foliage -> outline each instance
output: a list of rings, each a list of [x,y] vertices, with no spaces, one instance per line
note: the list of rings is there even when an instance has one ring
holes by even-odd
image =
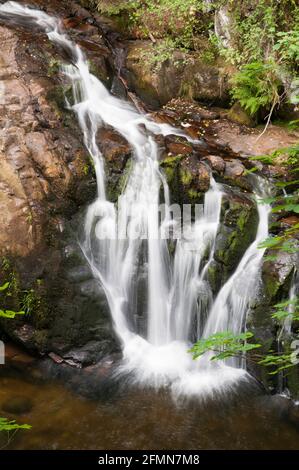
[[[207,352],[216,353],[211,358],[211,360],[222,360],[230,357],[242,355],[243,354],[250,350],[256,349],[262,346],[258,344],[247,343],[247,340],[252,338],[253,334],[250,332],[242,333],[238,335],[235,335],[231,332],[222,332],[211,335],[207,338],[200,339],[190,350],[195,360]]]
[[[197,51],[206,63],[212,64],[219,54],[239,69],[233,83],[233,99],[239,100],[251,114],[256,114],[262,108],[269,111],[277,107],[286,94],[292,103],[297,104],[299,100],[292,87],[299,89],[298,67],[299,47],[299,6],[297,0],[253,0],[253,2],[243,2],[239,0],[157,0],[89,0],[100,12],[118,19],[125,29],[135,37],[152,40],[153,47],[149,55],[145,58],[153,69],[158,69],[164,61],[172,58],[175,50],[180,49],[186,52]],[[229,30],[230,39],[228,43],[220,36],[215,34],[214,16],[221,6],[225,6],[229,15]],[[206,50],[202,48],[202,37],[209,39],[210,47]]]
[[[280,32],[276,34],[278,38],[277,42],[274,46],[273,49],[279,53],[281,61],[285,63],[288,67],[293,68],[291,67],[298,68],[299,56],[299,24],[297,24],[296,29],[286,32]]]
[[[1,417],[0,418],[0,432],[8,432],[8,433],[12,431],[16,432],[20,429],[27,429],[25,430],[31,429],[31,426],[27,424],[23,424],[21,425],[16,423],[15,420],[9,420],[5,418]],[[0,317],[10,318],[14,318],[16,314],[23,314],[26,312],[15,312],[8,310],[0,310]],[[11,283],[7,282],[0,286],[0,292],[2,292],[6,291],[9,287],[10,284]]]
[[[252,157],[252,159],[261,161],[266,164],[273,165],[278,162],[282,166],[286,167],[290,181],[276,181],[276,187],[286,192],[277,196],[269,198],[262,199],[260,203],[272,204],[272,213],[277,214],[295,215],[299,214],[299,192],[298,188],[299,184],[299,144],[293,146],[281,148],[269,155],[264,155],[257,157]],[[299,244],[294,243],[294,239],[298,239],[299,231],[299,223],[295,223],[291,226],[281,231],[278,235],[269,237],[260,244],[260,248],[268,248],[272,251],[284,251],[290,253],[294,253],[299,251]],[[267,259],[272,260],[276,258],[275,254],[267,257]],[[292,190],[289,194],[285,194],[288,190]]]
[[[9,318],[14,319],[16,315],[24,315],[25,313],[25,311],[20,311],[16,312],[11,310],[4,310],[0,309],[0,317]],[[5,291],[9,288],[10,284],[11,283],[7,282],[1,286],[0,287],[0,292],[4,292]]]
[[[219,360],[224,360],[233,357],[242,357],[246,352],[251,351],[250,357],[247,357],[247,360],[256,364],[270,368],[269,375],[275,375],[284,370],[294,367],[297,363],[294,359],[294,352],[287,354],[277,353],[271,350],[268,355],[253,352],[261,348],[261,344],[247,343],[247,340],[253,338],[253,333],[249,332],[238,334],[234,334],[231,332],[220,332],[199,340],[193,346],[189,351],[193,354],[193,359],[196,359],[208,352],[215,354],[210,357],[210,361]]]
[[[0,417],[0,432],[4,432],[3,431],[9,432],[21,429],[27,429],[25,430],[31,429],[31,426],[27,424],[23,424],[21,425],[16,423],[15,420],[12,420],[12,421],[5,418]]]
[[[299,299],[296,297],[292,298],[294,299],[287,300],[279,303],[274,306],[275,310],[276,311],[272,314],[272,318],[273,318],[279,322],[283,322],[288,318],[289,318],[293,321],[299,321]]]
[[[110,1],[104,0],[97,0],[97,7],[100,12],[113,16],[121,14],[126,15],[129,27],[137,29],[140,35],[148,38],[152,36],[158,38],[172,37],[174,39],[179,40],[184,47],[192,47],[193,36],[199,24],[199,20],[197,12],[205,10],[205,2],[201,0],[145,0],[141,1],[135,0],[123,1],[125,0]]]
[[[233,89],[232,90],[232,95],[234,99],[239,101],[242,106],[252,115],[256,115],[261,108],[263,108],[269,111],[277,106],[281,103],[283,96],[283,87],[277,73],[277,65],[273,60],[269,60],[266,62],[253,62],[242,67],[240,71],[236,73],[232,80]]]

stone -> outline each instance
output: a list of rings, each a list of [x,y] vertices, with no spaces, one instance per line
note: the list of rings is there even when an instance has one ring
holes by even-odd
[[[227,114],[228,119],[238,124],[250,127],[254,127],[256,124],[255,120],[251,117],[247,111],[238,103],[235,103],[232,107]]]
[[[71,100],[71,91],[58,74],[59,64],[68,58],[48,40],[47,36],[34,29],[10,28],[0,25],[0,89],[4,91],[0,101],[0,223],[0,282],[10,277],[14,279],[12,295],[5,301],[5,307],[20,311],[25,293],[32,292],[31,315],[13,320],[0,319],[0,327],[9,337],[33,351],[60,354],[62,350],[74,348],[94,339],[105,341],[105,351],[109,350],[107,344],[112,344],[111,353],[116,347],[106,300],[95,295],[94,291],[83,295],[79,287],[82,280],[80,276],[72,278],[67,274],[76,268],[86,270],[87,264],[78,246],[69,257],[64,249],[83,223],[74,217],[79,209],[93,200],[96,193],[93,165],[83,143],[82,134],[73,113],[65,109],[65,93]],[[93,73],[107,76],[106,50],[98,29],[94,29],[81,18],[70,21],[69,26],[77,26],[79,30],[70,29],[69,34],[89,43],[82,46],[90,61]],[[129,147],[122,141],[114,143],[122,149],[118,151],[107,147],[107,160],[115,170],[119,179],[129,153]],[[65,6],[55,0],[46,6],[49,13],[61,14],[62,18],[70,13]],[[4,258],[7,266],[3,269],[2,262]],[[84,273],[84,281],[89,278]]]
[[[176,142],[170,142],[166,144],[166,145],[168,152],[169,152],[174,155],[185,155],[191,153],[192,153],[193,149],[192,146],[186,143]]]
[[[216,238],[215,247],[215,260],[222,265],[221,271],[223,280],[226,280],[230,274],[234,271],[249,245],[252,243],[255,238],[258,222],[258,216],[256,206],[252,199],[235,190],[231,189],[224,192],[222,203],[222,223],[219,228]]]
[[[126,66],[126,79],[130,87],[149,105],[155,109],[171,100],[175,97],[186,97],[209,103],[218,104],[223,104],[229,102],[228,87],[228,76],[222,64],[209,65],[200,59],[200,55],[193,54],[188,54],[181,51],[175,51],[172,58],[167,60],[154,69],[147,59],[151,54],[152,43],[148,41],[135,41],[129,45]]]
[[[208,191],[208,190],[210,186],[210,172],[206,165],[202,163],[199,163],[198,168],[198,174],[199,182],[198,187],[199,191],[204,192]]]
[[[245,167],[244,166],[240,161],[241,160],[233,160],[226,162],[225,168],[225,172],[224,176],[228,178],[233,179],[237,178],[243,175],[245,171]]]
[[[208,163],[212,170],[213,170],[220,174],[223,174],[225,170],[225,166],[226,166],[225,162],[221,157],[212,155],[208,155],[205,159]]]

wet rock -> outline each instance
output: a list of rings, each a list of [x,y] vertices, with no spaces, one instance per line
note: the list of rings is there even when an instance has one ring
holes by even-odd
[[[98,135],[98,140],[100,148],[107,162],[114,168],[121,170],[123,170],[126,165],[128,159],[132,154],[132,150],[126,140],[120,135],[115,131],[111,129],[103,129],[105,128],[99,130]]]
[[[33,407],[33,403],[31,399],[23,396],[16,395],[11,397],[2,404],[1,409],[5,412],[17,415],[20,415],[25,414],[31,411]]]
[[[192,153],[193,149],[192,146],[186,143],[176,142],[169,142],[165,144],[168,151],[169,152],[173,155],[184,155]]]
[[[251,180],[246,177],[246,169],[242,162],[238,159],[236,159],[227,161],[225,165],[224,180],[234,185],[251,192],[253,190],[253,186]]]
[[[226,162],[225,173],[225,177],[230,179],[234,179],[238,178],[243,175],[245,171],[245,167],[243,165],[240,160],[234,160]]]
[[[204,192],[208,191],[208,190],[210,186],[210,172],[206,165],[202,163],[199,163],[198,168],[198,174],[199,182],[198,187],[199,191]]]
[[[216,171],[217,173],[222,174],[224,173],[226,164],[225,164],[224,160],[220,157],[212,155],[208,155],[205,159],[208,163],[212,170]]]
[[[222,279],[226,280],[235,269],[249,245],[254,240],[256,233],[258,221],[258,216],[256,206],[252,199],[236,191],[229,190],[223,195],[222,210],[222,223],[217,233],[215,249],[215,260],[222,265]]]
[[[213,259],[209,266],[208,270],[207,277],[209,284],[210,285],[214,295],[216,295],[219,291],[221,287],[222,283],[222,273],[223,269],[221,264],[214,260]]]
[[[19,365],[29,365],[33,363],[36,359],[36,358],[29,354],[23,349],[16,345],[11,342],[5,342],[5,363],[7,364],[14,365],[18,364]]]
[[[265,294],[270,301],[285,295],[287,296],[291,280],[291,278],[294,268],[299,262],[299,257],[297,253],[289,253],[285,251],[269,251],[267,253],[270,257],[274,255],[275,259],[265,261],[263,264],[262,275]]]
[[[52,352],[51,351],[48,355],[56,364],[60,364],[64,362],[64,359],[60,356],[59,355]]]

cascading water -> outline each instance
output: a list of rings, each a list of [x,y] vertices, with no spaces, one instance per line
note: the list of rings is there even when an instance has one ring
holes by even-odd
[[[248,248],[234,273],[224,285],[218,294],[208,318],[204,331],[204,336],[207,337],[213,333],[224,331],[231,331],[236,334],[240,333],[245,329],[246,314],[248,310],[249,304],[257,287],[259,279],[258,275],[265,249],[259,248],[260,243],[268,237],[268,220],[271,207],[269,204],[263,204],[262,198],[269,195],[269,190],[263,180],[257,178],[257,183],[258,189],[256,195],[259,219],[256,237],[254,241]]]
[[[171,216],[169,190],[165,179],[159,168],[158,151],[153,135],[184,134],[165,124],[157,124],[138,112],[127,103],[112,96],[98,79],[90,73],[87,62],[80,48],[64,34],[59,21],[43,12],[25,7],[13,2],[6,2],[0,9],[0,17],[37,25],[45,30],[50,40],[66,50],[72,58],[72,65],[63,65],[62,72],[72,83],[74,104],[67,104],[76,114],[84,136],[85,144],[95,164],[98,192],[95,202],[90,205],[86,216],[82,249],[96,278],[105,290],[115,329],[123,348],[123,361],[119,373],[130,373],[131,380],[152,385],[162,385],[169,384],[176,393],[202,394],[224,389],[234,384],[237,378],[247,378],[245,371],[219,363],[215,364],[205,360],[193,361],[191,355],[187,352],[192,340],[192,330],[205,335],[226,329],[238,332],[243,328],[249,300],[256,282],[263,253],[257,246],[267,235],[269,206],[259,205],[259,225],[255,242],[247,250],[236,271],[221,290],[209,313],[213,300],[211,290],[206,280],[207,271],[213,257],[218,226],[220,220],[222,189],[212,178],[210,188],[205,197],[203,214],[194,221],[184,227],[184,236],[177,241],[174,259],[172,264],[167,240],[161,235],[176,223]],[[124,190],[119,199],[117,206],[106,200],[104,162],[96,141],[96,135],[99,128],[104,125],[112,127],[130,143],[133,155],[133,164]],[[141,261],[145,258],[143,266],[147,280],[147,331],[140,334],[135,325],[137,286],[136,278]],[[161,187],[164,195],[165,211],[160,221],[159,203]]]

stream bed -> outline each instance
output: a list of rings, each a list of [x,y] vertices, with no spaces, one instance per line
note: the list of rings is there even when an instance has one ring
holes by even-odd
[[[299,428],[291,421],[287,411],[290,401],[280,396],[267,396],[255,389],[244,388],[232,396],[228,393],[220,398],[215,397],[205,401],[193,400],[175,402],[166,390],[137,389],[133,387],[113,387],[103,396],[93,400],[85,398],[63,386],[58,380],[44,380],[37,374],[35,380],[34,373],[29,375],[5,367],[0,378],[0,408],[5,408],[15,396],[26,411],[19,415],[4,413],[7,418],[16,419],[18,423],[29,423],[33,428],[28,431],[18,431],[8,443],[6,436],[2,436],[1,447],[5,449],[67,449],[128,450],[137,449],[141,450],[214,449],[299,449]]]

